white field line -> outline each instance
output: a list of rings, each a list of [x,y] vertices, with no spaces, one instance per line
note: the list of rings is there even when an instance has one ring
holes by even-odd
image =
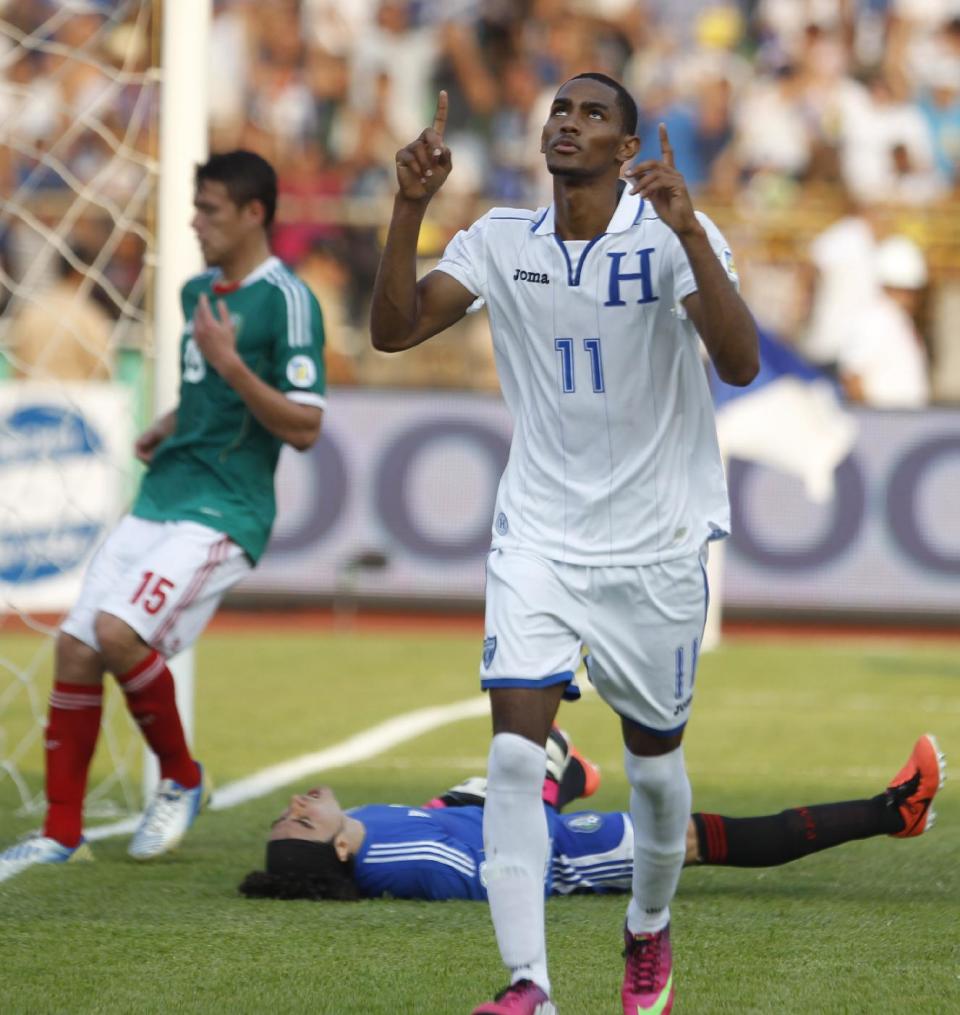
[[[481,717],[489,712],[489,698],[485,695],[479,695],[450,705],[422,708],[383,722],[324,750],[300,756],[268,767],[251,775],[227,784],[214,792],[210,805],[213,810],[227,809],[268,794],[297,780],[335,768],[367,760],[400,744],[451,723],[465,719]],[[136,816],[111,823],[91,828],[84,833],[91,842],[135,831],[140,819]]]

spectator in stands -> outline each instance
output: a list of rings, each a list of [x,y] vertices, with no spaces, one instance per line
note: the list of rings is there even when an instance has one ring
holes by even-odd
[[[107,314],[90,296],[91,280],[81,269],[94,260],[89,253],[79,248],[60,258],[59,279],[51,286],[36,293],[21,308],[14,318],[9,337],[9,352],[15,376],[32,380],[84,381],[109,379],[113,375],[111,342],[113,323]]]
[[[533,199],[531,189],[538,168],[533,161],[529,140],[534,124],[533,117],[540,86],[533,63],[525,57],[514,57],[507,62],[502,72],[503,96],[500,106],[492,118],[490,133],[491,173],[489,187],[494,198],[505,203],[521,203]]]
[[[920,97],[920,109],[927,122],[933,145],[933,152],[937,170],[950,188],[955,189],[960,181],[960,64],[945,60],[930,67],[925,79],[926,86]],[[960,36],[960,19],[956,22],[958,36]]]
[[[316,106],[307,76],[304,44],[301,39],[299,14],[295,4],[283,3],[268,6],[259,13],[257,22],[260,56],[253,73],[253,87],[248,112],[252,124],[260,134],[258,147],[268,153],[273,161],[283,166],[292,164],[301,156],[318,127]]]
[[[88,116],[106,119],[113,113],[118,103],[117,90],[114,83],[95,59],[101,55],[105,58],[105,19],[103,14],[81,8],[75,14],[61,23],[54,36],[60,50],[48,56],[48,76],[58,81],[71,119]],[[95,57],[93,61],[73,59],[72,53],[83,52]]]
[[[215,0],[211,37],[211,151],[250,147],[276,160],[281,190],[278,243],[294,263],[334,226],[350,253],[349,318],[364,319],[364,259],[369,260],[370,201],[382,198],[393,184],[392,155],[429,110],[438,86],[451,92],[451,144],[461,155],[456,177],[466,203],[539,205],[550,201],[550,178],[534,155],[557,81],[594,66],[622,78],[645,107],[647,139],[665,119],[685,176],[721,214],[746,216],[753,242],[743,255],[795,278],[799,253],[843,201],[840,182],[863,204],[915,208],[918,217],[960,193],[960,0],[687,0],[673,4],[636,0],[254,0]],[[42,263],[43,232],[8,209],[28,202],[34,218],[53,229],[80,185],[139,216],[147,169],[136,160],[114,157],[156,97],[156,88],[115,82],[117,69],[142,68],[152,42],[131,15],[123,19],[108,3],[55,4],[48,0],[0,1],[5,20],[33,41],[27,47],[0,33],[0,193],[19,196],[0,212],[12,278],[19,284],[28,270],[34,288],[53,281],[55,262]],[[864,299],[869,270],[855,276],[846,291],[839,280],[868,255],[863,229],[848,219],[812,247],[823,283],[803,347],[819,360],[833,360],[847,341],[830,325],[825,349],[822,295]],[[789,256],[771,258],[764,245],[778,235],[761,216],[771,206],[794,213]],[[130,248],[121,266],[105,263],[104,276],[124,275],[123,294],[142,284],[142,262],[134,263]],[[94,200],[82,214],[103,227],[110,214]],[[131,143],[148,155],[149,131]],[[948,219],[937,215],[930,228],[943,234]],[[44,30],[52,9],[61,10],[54,29]],[[95,131],[77,119],[82,112],[99,122]],[[946,354],[938,357],[941,371],[953,369]],[[72,60],[67,53],[79,46],[86,57]]]
[[[840,376],[848,399],[873,407],[893,409],[921,408],[928,404],[930,394],[927,351],[916,321],[929,274],[923,253],[918,246],[905,236],[898,235],[887,238],[878,246],[875,265],[876,277],[883,292],[863,306],[850,335],[849,343],[840,356]]]
[[[344,118],[349,88],[350,65],[346,57],[317,48],[309,56],[309,70],[311,90],[316,107],[316,141],[332,162],[337,161],[339,152],[337,138]]]
[[[284,177],[279,183],[278,208],[281,220],[274,228],[272,238],[273,251],[287,264],[297,264],[309,251],[313,243],[337,237],[343,232],[333,208],[334,201],[343,194],[345,187],[341,166],[332,164],[327,152],[316,142],[307,140],[299,157],[291,163]]]
[[[347,184],[349,196],[364,198],[373,198],[388,194],[393,182],[393,155],[399,138],[394,131],[390,114],[395,80],[385,71],[380,71],[373,83],[373,93],[369,105],[362,108],[353,104],[346,113],[338,135],[340,154],[344,164],[348,167]]]
[[[797,180],[804,174],[811,159],[812,141],[810,128],[802,109],[802,81],[794,65],[786,65],[779,70],[773,79],[758,79],[749,86],[740,103],[736,116],[735,151],[744,176],[749,179],[755,175],[771,175]]]
[[[757,58],[761,68],[775,68],[799,61],[805,45],[805,37],[811,27],[827,32],[839,30],[844,25],[847,5],[833,0],[757,0],[754,4],[754,28],[759,48]]]
[[[27,146],[27,151],[46,148],[61,126],[62,90],[59,80],[46,74],[48,59],[40,52],[18,52],[0,75],[0,145],[6,145],[11,138]],[[22,183],[31,165],[22,149],[16,162],[20,169],[13,174],[16,185]]]
[[[945,187],[934,162],[933,143],[928,125],[916,102],[899,100],[887,77],[876,71],[868,77],[866,87],[848,95],[844,105],[841,129],[841,160],[844,183],[860,201],[926,205],[943,195]]]
[[[812,274],[810,278],[811,308],[806,329],[798,344],[804,356],[820,366],[834,368],[849,344],[851,333],[864,308],[870,306],[880,294],[875,271],[876,251],[881,217],[875,207],[859,205],[847,194],[848,212],[813,238],[808,250],[808,259]]]
[[[373,26],[380,0],[350,0],[349,4],[340,0],[301,0],[303,22],[306,34],[311,43],[325,52],[349,60],[358,42]]]
[[[248,87],[253,59],[253,40],[255,33],[252,21],[252,0],[215,0],[208,49],[208,108],[211,136],[211,147],[215,150],[229,150],[239,144],[244,127]]]
[[[376,109],[385,89],[392,99],[385,110],[389,131],[398,138],[412,136],[419,130],[424,110],[430,108],[433,98],[432,79],[440,56],[436,28],[413,26],[410,0],[381,0],[377,10],[375,23],[359,37],[351,55],[352,77],[350,102],[363,115],[368,115]],[[384,89],[383,77],[388,80]]]
[[[325,366],[328,383],[336,385],[355,384],[357,379],[357,360],[362,347],[365,352],[366,342],[349,323],[346,299],[350,272],[342,243],[332,237],[315,239],[297,263],[297,274],[308,286],[323,308]]]

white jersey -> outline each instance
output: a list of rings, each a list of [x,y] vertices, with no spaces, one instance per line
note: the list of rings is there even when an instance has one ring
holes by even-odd
[[[841,352],[839,367],[860,377],[865,404],[876,408],[895,409],[915,409],[924,407],[929,403],[930,391],[926,353],[913,321],[900,305],[882,291],[861,314],[851,332],[847,347]]]
[[[438,267],[487,303],[501,388],[515,425],[509,461],[500,482],[493,522],[493,547],[524,547],[552,560],[582,565],[640,565],[696,553],[705,541],[728,533],[729,508],[710,395],[697,335],[680,302],[698,287],[678,238],[647,203],[626,188],[605,233],[588,242],[564,243],[556,233],[554,210],[494,209],[451,240]],[[721,233],[705,215],[697,214],[730,278],[737,283],[731,253]]]

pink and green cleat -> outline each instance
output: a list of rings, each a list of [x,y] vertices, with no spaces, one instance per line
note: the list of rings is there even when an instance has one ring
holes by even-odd
[[[669,1015],[672,1009],[674,997],[669,923],[660,932],[633,934],[625,927],[624,931],[626,967],[621,992],[624,1015]]]
[[[556,1015],[556,1009],[545,992],[529,979],[521,979],[497,994],[494,1000],[480,1005],[473,1010],[472,1015]]]

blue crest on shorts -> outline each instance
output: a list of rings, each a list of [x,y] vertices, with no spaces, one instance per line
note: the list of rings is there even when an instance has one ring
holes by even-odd
[[[484,668],[488,668],[493,660],[497,646],[497,636],[489,636],[484,639],[482,659]]]

